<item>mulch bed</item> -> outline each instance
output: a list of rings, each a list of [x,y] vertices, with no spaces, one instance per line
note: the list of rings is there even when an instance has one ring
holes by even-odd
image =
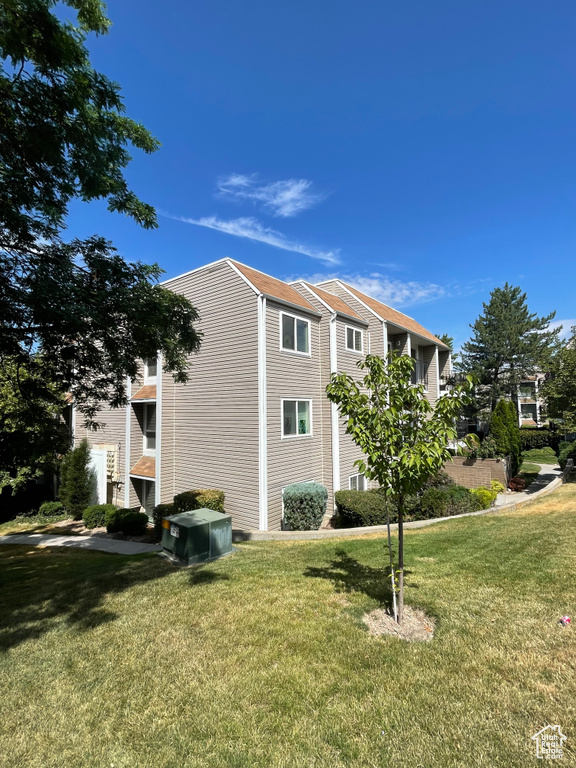
[[[410,641],[430,641],[433,637],[435,626],[435,620],[427,616],[422,610],[405,606],[402,625],[398,624],[388,610],[384,608],[376,609],[364,615],[363,620],[371,634],[376,636],[389,635]]]

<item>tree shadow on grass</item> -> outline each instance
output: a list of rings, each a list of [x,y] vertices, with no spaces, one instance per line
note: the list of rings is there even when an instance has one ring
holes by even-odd
[[[327,579],[333,583],[336,590],[342,593],[362,593],[383,606],[390,607],[392,602],[392,595],[389,568],[385,567],[376,568],[362,563],[352,557],[344,550],[337,550],[334,557],[326,567],[309,566],[303,574],[308,577]]]
[[[30,639],[36,639],[59,626],[83,632],[117,619],[119,615],[104,607],[106,596],[121,593],[136,585],[150,583],[175,573],[174,567],[162,558],[152,555],[125,556],[98,552],[56,548],[51,549],[14,545],[0,546],[0,651],[5,651]],[[220,575],[199,567],[191,572],[189,582],[192,588],[219,580]]]

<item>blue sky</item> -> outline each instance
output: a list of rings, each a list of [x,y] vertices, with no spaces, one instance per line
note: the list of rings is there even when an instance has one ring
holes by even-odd
[[[98,204],[74,204],[68,230],[74,235],[104,234],[127,258],[159,263],[168,278],[227,255],[281,278],[342,276],[420,321],[435,333],[448,332],[461,344],[492,289],[508,281],[525,289],[531,310],[543,315],[555,309],[558,319],[575,323],[576,83],[576,15],[572,2],[492,1],[329,2],[322,0],[278,4],[261,0],[153,3],[149,0],[123,0],[107,6],[113,25],[108,36],[89,40],[94,65],[121,84],[129,115],[145,124],[163,145],[153,157],[137,153],[126,174],[137,194],[158,209],[160,227],[152,233]]]

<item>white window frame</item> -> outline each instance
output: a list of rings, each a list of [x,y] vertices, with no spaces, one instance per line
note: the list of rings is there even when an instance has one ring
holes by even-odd
[[[311,337],[311,322],[308,318],[288,312],[281,311],[279,317],[279,334],[280,350],[286,353],[298,355],[302,357],[311,357],[311,346],[312,342]],[[308,324],[308,352],[302,352],[297,350],[284,347],[283,342],[283,320],[284,316],[294,319],[294,334],[295,344],[297,347],[297,333],[296,322],[299,320]]]
[[[346,350],[360,355],[364,354],[364,334],[363,330],[350,325],[345,325],[345,344]],[[359,333],[360,335],[360,350],[348,346],[348,330],[353,330],[354,334]]]
[[[156,457],[156,448],[152,449],[147,447],[147,436],[148,414],[148,410],[150,407],[154,407],[156,411],[156,418],[157,416],[157,411],[155,403],[143,403],[143,455],[152,457]],[[156,427],[154,435],[156,445],[158,424],[156,419]]]
[[[364,486],[363,491],[367,491],[367,481],[364,473],[357,473],[349,476],[348,481],[348,490],[360,490],[359,488],[353,489],[351,486],[352,479],[355,478],[357,479],[357,487],[358,485],[358,478],[362,477]]]
[[[144,365],[144,383],[148,385],[157,383],[157,374],[151,377],[148,372],[148,359],[156,359],[156,370],[158,370],[158,355],[154,358],[148,358],[143,361]]]
[[[281,399],[281,439],[295,439],[310,438],[313,434],[313,401],[309,398],[298,398],[290,397]],[[309,433],[303,434],[286,435],[284,432],[284,402],[296,402],[296,415],[298,411],[298,403],[303,402],[309,402],[309,421],[310,429]]]

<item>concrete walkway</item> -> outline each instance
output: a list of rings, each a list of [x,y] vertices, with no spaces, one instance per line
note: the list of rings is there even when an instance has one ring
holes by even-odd
[[[0,545],[7,544],[16,544],[29,546],[50,547],[68,547],[100,551],[114,554],[133,555],[151,552],[160,552],[162,549],[161,545],[127,541],[94,536],[71,536],[44,534],[23,534],[0,535]]]
[[[509,504],[513,501],[515,503],[521,503],[526,500],[531,498],[537,493],[545,488],[553,481],[562,475],[559,465],[550,465],[531,462],[540,465],[540,470],[537,477],[531,485],[524,492],[505,493],[499,494],[495,503],[496,508]]]

